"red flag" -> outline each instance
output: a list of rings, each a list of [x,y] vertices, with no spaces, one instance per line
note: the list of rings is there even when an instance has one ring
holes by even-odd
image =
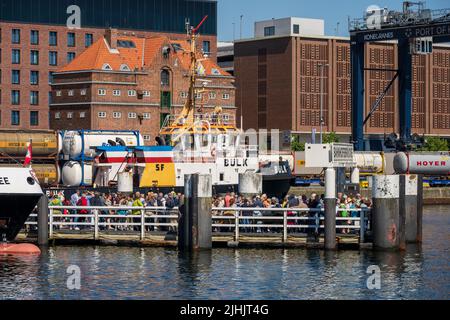
[[[28,144],[27,153],[25,157],[24,166],[24,167],[29,166],[31,165],[32,159],[32,145],[31,140]]]

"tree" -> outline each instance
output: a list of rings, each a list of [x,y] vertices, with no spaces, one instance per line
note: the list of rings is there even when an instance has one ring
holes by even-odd
[[[292,151],[297,152],[301,151],[305,151],[305,143],[300,142],[298,137],[293,139],[291,145]]]
[[[339,142],[339,138],[335,132],[331,132],[326,134],[323,136],[323,143],[326,144],[333,143],[337,143]]]
[[[419,151],[437,152],[440,151],[449,151],[449,145],[447,140],[436,137],[430,137],[426,139],[425,144],[423,147],[418,150]]]

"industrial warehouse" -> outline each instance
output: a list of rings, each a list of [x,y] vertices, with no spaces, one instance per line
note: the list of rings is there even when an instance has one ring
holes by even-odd
[[[217,0],[0,0],[0,300],[182,300],[163,310],[170,319],[189,314],[193,319],[207,309],[208,317],[235,316],[274,316],[278,313],[269,300],[389,300],[448,299],[448,234],[450,203],[450,8],[442,8],[438,0],[397,2],[389,7],[363,6],[356,0],[343,3],[327,0],[304,3],[288,0],[274,2]],[[214,299],[240,301],[216,307],[195,307],[182,301],[196,300],[212,306]],[[242,305],[247,300],[261,300],[263,304]],[[349,28],[339,30],[344,18]]]

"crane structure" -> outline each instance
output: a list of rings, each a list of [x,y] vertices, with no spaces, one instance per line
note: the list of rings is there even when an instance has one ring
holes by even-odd
[[[413,143],[412,134],[412,55],[417,54],[431,54],[433,43],[441,43],[450,42],[450,9],[433,10],[425,9],[425,2],[415,2],[405,1],[403,5],[403,12],[390,11],[386,8],[369,7],[364,18],[349,21],[351,48],[351,75],[352,97],[352,140],[356,151],[371,151],[369,146],[365,144],[364,135],[364,127],[372,115],[377,109],[385,96],[394,83],[398,78],[399,126],[400,136],[395,142],[396,150],[408,150]],[[371,42],[379,42],[382,41],[398,41],[398,70],[365,68],[365,44]],[[365,118],[365,71],[395,72],[395,75],[388,85],[375,102]]]

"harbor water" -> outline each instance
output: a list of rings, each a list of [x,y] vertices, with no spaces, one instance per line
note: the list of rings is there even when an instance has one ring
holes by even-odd
[[[450,299],[450,285],[450,206],[434,206],[424,208],[424,242],[421,248],[415,245],[409,245],[406,252],[375,252],[371,250],[327,252],[321,250],[291,249],[215,249],[210,252],[201,252],[189,255],[180,254],[175,248],[150,248],[67,246],[49,247],[38,257],[0,256],[0,299],[202,299],[225,299],[229,300],[258,299],[278,300],[329,299]],[[367,271],[370,266],[380,267],[380,289],[368,289],[367,281],[370,276]],[[70,286],[70,278],[75,268],[80,270],[79,290]]]

